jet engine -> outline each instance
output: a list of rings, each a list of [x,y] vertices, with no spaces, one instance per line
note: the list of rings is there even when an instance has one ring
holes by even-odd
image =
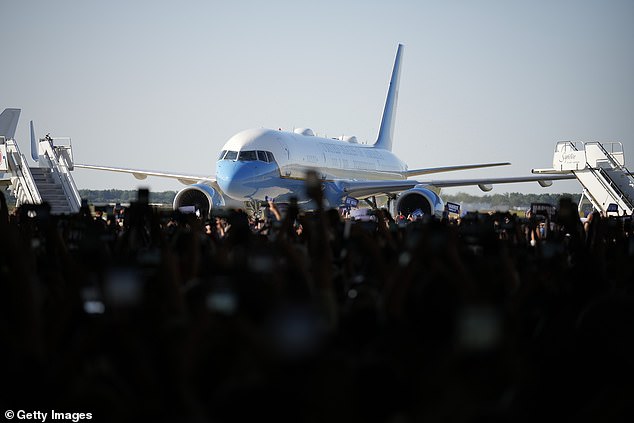
[[[444,203],[442,200],[436,193],[422,185],[418,185],[411,189],[403,192],[398,197],[395,205],[397,213],[401,212],[406,216],[419,209],[426,215],[432,214],[439,218],[442,217],[444,210]]]
[[[220,207],[225,205],[223,197],[212,187],[202,183],[201,183],[188,186],[177,193],[174,199],[173,205],[173,209],[188,212],[199,212],[201,216],[206,218],[214,207]]]

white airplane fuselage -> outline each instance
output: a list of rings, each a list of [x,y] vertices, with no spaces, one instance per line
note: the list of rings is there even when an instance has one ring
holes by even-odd
[[[403,46],[399,44],[397,50],[377,138],[373,145],[359,144],[354,137],[328,138],[315,136],[310,129],[298,129],[291,132],[271,129],[250,129],[237,133],[226,142],[218,158],[215,177],[169,172],[119,168],[106,166],[75,164],[75,167],[130,173],[139,179],[149,176],[171,177],[189,186],[176,193],[173,205],[175,210],[196,209],[203,215],[208,215],[214,208],[263,201],[269,198],[279,202],[289,202],[294,198],[308,208],[314,206],[306,192],[306,175],[311,171],[316,173],[321,182],[324,204],[331,207],[348,206],[355,203],[354,198],[363,199],[379,196],[387,196],[394,208],[405,215],[419,211],[441,217],[444,212],[444,203],[439,195],[441,187],[477,185],[484,190],[490,190],[493,183],[537,181],[543,186],[550,180],[567,178],[566,176],[552,177],[478,178],[479,179],[418,181],[409,178],[413,176],[443,172],[505,165],[509,162],[450,166],[408,170],[407,164],[392,153],[393,139]],[[8,112],[0,126],[8,126]],[[376,206],[376,201],[368,201]]]
[[[407,170],[407,165],[390,151],[369,145],[360,144],[342,139],[333,139],[314,136],[310,130],[291,132],[268,129],[249,129],[241,132],[230,138],[224,146],[218,160],[216,175],[218,184],[226,195],[236,200],[264,200],[268,197],[284,201],[295,195],[301,201],[308,199],[301,196],[307,170],[315,170],[322,181],[351,180],[404,180],[403,172]]]

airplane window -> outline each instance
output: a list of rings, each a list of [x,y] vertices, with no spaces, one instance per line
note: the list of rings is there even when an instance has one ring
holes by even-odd
[[[226,156],[225,154],[224,160],[236,160],[238,153],[235,151],[227,151]]]
[[[274,157],[272,153],[268,151],[265,152],[268,158],[268,161],[272,163],[276,161],[275,160]]]
[[[267,156],[266,152],[262,151],[257,151],[257,155],[259,160],[264,162],[268,162],[269,161]]]
[[[222,150],[219,155],[217,160],[222,160],[227,151],[226,150]]]
[[[257,160],[257,156],[256,151],[250,150],[252,151],[241,151],[239,154],[238,160],[241,161],[253,161]]]

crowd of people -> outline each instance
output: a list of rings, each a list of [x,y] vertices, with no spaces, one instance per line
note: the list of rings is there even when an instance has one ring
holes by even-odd
[[[77,215],[52,216],[45,205],[24,206],[9,215],[5,199],[0,194],[0,343],[2,392],[0,402],[4,408],[89,413],[94,421],[236,422],[269,419],[280,422],[531,422],[555,419],[562,421],[626,421],[634,416],[634,230],[631,217],[606,217],[596,213],[584,225],[570,200],[562,198],[555,216],[520,216],[508,213],[468,213],[456,220],[425,216],[411,220],[394,219],[385,209],[374,210],[371,220],[344,219],[336,208],[302,212],[293,202],[282,212],[271,202],[268,213],[256,219],[241,210],[215,210],[206,218],[156,210],[141,200],[120,211],[92,213],[86,204]]]

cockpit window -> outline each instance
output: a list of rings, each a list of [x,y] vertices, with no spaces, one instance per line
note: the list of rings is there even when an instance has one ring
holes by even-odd
[[[225,157],[224,155],[224,160],[236,160],[238,155],[238,152],[234,151],[227,151]]]
[[[257,156],[256,151],[251,150],[249,151],[241,151],[239,154],[238,160],[241,161],[255,161],[257,160]]]
[[[238,152],[234,151],[227,151],[223,150],[219,156],[219,160],[228,160],[233,161],[237,160],[242,161],[260,161],[270,163],[276,162],[272,153],[268,151],[264,151],[248,150]]]

